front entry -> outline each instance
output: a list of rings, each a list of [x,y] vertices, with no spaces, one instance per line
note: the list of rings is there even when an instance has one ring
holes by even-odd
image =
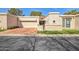
[[[43,28],[44,31],[45,29],[45,21],[39,21],[39,23]]]
[[[71,26],[71,18],[63,18],[63,27],[66,28],[70,28]]]

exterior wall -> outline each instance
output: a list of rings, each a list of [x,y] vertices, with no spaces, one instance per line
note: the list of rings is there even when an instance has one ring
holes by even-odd
[[[58,26],[53,25],[55,26],[51,25],[49,25],[45,27],[45,30],[50,31],[57,30],[55,31],[59,30],[63,30],[62,29],[61,25],[56,25]]]
[[[0,28],[3,29],[7,29],[7,14],[0,14]]]
[[[75,18],[75,29],[79,30],[79,16],[78,16],[76,17]]]
[[[36,22],[31,21],[33,22],[24,21],[26,22],[21,22],[24,29],[25,28],[37,28],[37,22],[35,21]]]
[[[50,13],[46,19],[44,20],[46,20],[45,25],[45,30],[62,30],[62,20],[59,16],[59,13]],[[56,22],[53,22],[54,21]]]
[[[43,26],[42,25],[38,25],[38,31],[43,31]]]
[[[75,29],[75,19],[76,18],[72,17],[71,24],[71,28],[69,29]]]
[[[12,15],[7,15],[7,28],[12,28],[10,27],[18,26],[18,21],[16,16]]]
[[[20,22],[21,26],[19,27],[28,28],[38,28],[39,21],[39,17],[37,16],[19,16],[19,19],[21,23]]]

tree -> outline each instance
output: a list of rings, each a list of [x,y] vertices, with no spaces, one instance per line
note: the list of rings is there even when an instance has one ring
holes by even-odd
[[[42,16],[42,13],[38,11],[32,11],[30,15],[33,16]]]
[[[74,15],[79,14],[79,11],[75,10],[73,10],[63,13],[66,15],[71,15],[69,14]]]
[[[14,8],[10,8],[12,9],[8,10],[8,14],[12,14],[18,16],[22,16],[23,14],[22,10]]]

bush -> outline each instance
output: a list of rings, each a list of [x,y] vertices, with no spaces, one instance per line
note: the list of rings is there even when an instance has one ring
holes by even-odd
[[[7,30],[5,29],[4,29],[0,28],[0,32]]]
[[[63,34],[65,33],[66,34],[79,34],[79,30],[62,30]]]
[[[38,31],[38,33],[47,34],[64,34],[60,31]]]
[[[7,29],[12,29],[19,28],[19,26],[14,26]]]
[[[0,29],[0,32],[5,31],[5,29],[1,30],[3,29]]]

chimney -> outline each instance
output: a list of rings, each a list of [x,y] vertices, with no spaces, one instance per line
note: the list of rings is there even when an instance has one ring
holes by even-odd
[[[59,15],[61,13],[59,12],[49,12],[48,16],[49,15]]]

